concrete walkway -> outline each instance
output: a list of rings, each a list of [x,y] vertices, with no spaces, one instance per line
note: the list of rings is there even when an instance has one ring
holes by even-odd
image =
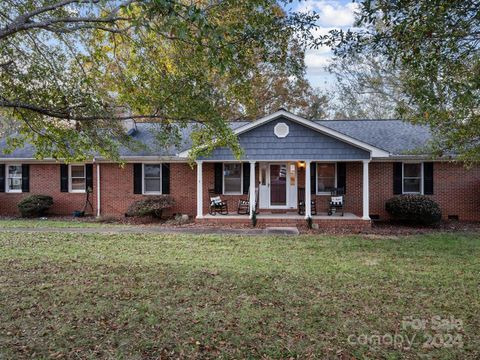
[[[195,228],[169,227],[151,226],[146,227],[132,226],[107,226],[105,227],[35,227],[0,228],[0,232],[27,233],[68,233],[91,234],[170,234],[174,233],[187,234],[242,235],[298,235],[300,231],[295,227],[279,227],[260,229],[241,229],[219,228]]]

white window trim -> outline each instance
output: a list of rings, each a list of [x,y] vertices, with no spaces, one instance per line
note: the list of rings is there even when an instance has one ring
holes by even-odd
[[[324,164],[326,163],[329,164],[333,163],[331,161],[329,162],[316,162],[316,175],[315,173],[316,178],[315,179],[316,195],[331,195],[331,192],[329,191],[318,192],[318,170],[319,169],[318,164]],[[337,187],[338,176],[337,171],[337,162],[333,162],[334,166],[335,166],[335,176],[334,185],[336,189]]]
[[[86,168],[85,164],[69,164],[68,167],[68,180],[69,192],[72,193],[84,193],[87,191],[84,189],[80,190],[76,190],[72,189],[72,180],[71,167],[74,166],[83,166],[84,170],[84,174],[85,184],[86,186]]]
[[[402,194],[423,195],[424,193],[424,163],[422,162],[402,162]],[[420,175],[420,192],[405,192],[404,189],[404,179],[405,181],[404,172],[404,165],[406,164],[420,164],[420,170],[421,168]]]
[[[145,195],[162,195],[162,163],[142,163],[142,194]],[[160,169],[160,178],[159,176],[160,184],[160,191],[146,191],[145,188],[145,178],[144,173],[145,175],[144,169],[145,165],[159,165]]]
[[[22,193],[22,185],[21,188],[17,190],[15,189],[10,189],[9,186],[9,167],[12,166],[17,166],[22,167],[22,164],[14,163],[16,164],[7,164],[5,167],[5,192],[8,193]],[[23,172],[22,175],[20,178],[22,179],[23,175]]]
[[[243,195],[243,190],[244,186],[243,181],[243,163],[240,163],[240,171],[241,169],[240,175],[241,185],[240,192],[226,192],[225,189],[225,165],[228,164],[238,164],[236,163],[223,163],[222,166],[222,194],[225,195]]]

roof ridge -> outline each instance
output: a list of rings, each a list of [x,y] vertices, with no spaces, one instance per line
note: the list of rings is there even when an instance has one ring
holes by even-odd
[[[377,122],[384,121],[398,121],[405,122],[405,120],[399,119],[318,119],[312,121],[318,122],[323,121],[334,122],[338,121],[349,122],[368,121],[373,121]]]

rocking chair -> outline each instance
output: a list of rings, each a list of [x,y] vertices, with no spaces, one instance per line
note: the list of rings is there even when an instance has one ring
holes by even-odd
[[[341,210],[341,216],[344,216],[344,206],[345,200],[344,193],[344,188],[336,188],[331,191],[331,196],[330,200],[329,205],[328,215],[331,216],[339,210]]]
[[[241,198],[238,203],[237,213],[240,215],[248,215],[250,212],[250,189],[249,189],[247,198]],[[258,196],[259,192],[258,188],[255,188],[255,213],[259,213],[257,212],[259,200]]]
[[[305,215],[305,188],[298,188],[298,214],[301,215]],[[316,199],[311,199],[311,215],[317,215]]]
[[[217,195],[213,189],[209,189],[210,205],[209,215],[216,215],[217,213],[223,215],[228,215],[228,205],[227,200],[222,200],[220,196]]]

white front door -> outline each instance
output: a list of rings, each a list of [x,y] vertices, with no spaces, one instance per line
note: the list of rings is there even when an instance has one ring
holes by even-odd
[[[296,163],[279,162],[277,163],[260,163],[260,170],[259,201],[260,208],[267,209],[283,209],[296,208],[297,196],[297,184]]]

